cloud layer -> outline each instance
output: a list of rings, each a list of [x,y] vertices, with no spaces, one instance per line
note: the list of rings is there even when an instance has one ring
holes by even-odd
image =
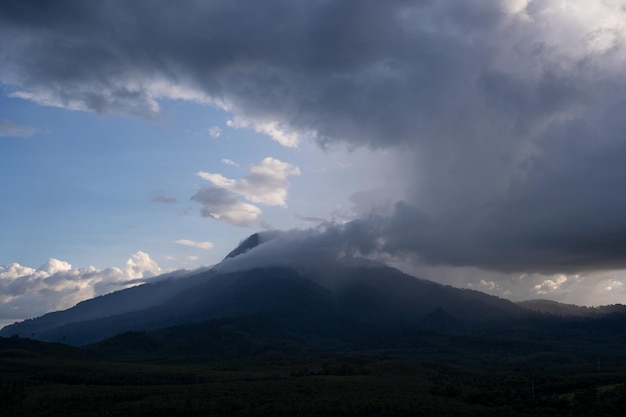
[[[222,188],[210,187],[203,187],[191,197],[191,200],[200,204],[202,216],[220,220],[236,226],[249,226],[255,223],[262,213],[259,208],[251,204],[243,202],[234,197],[231,193]]]
[[[626,285],[624,281],[624,271],[595,272],[580,274],[563,274],[519,273],[505,274],[473,268],[467,268],[432,266],[418,263],[412,266],[382,255],[378,252],[378,260],[397,267],[414,276],[440,282],[444,284],[473,289],[518,301],[542,298],[547,298],[561,302],[582,305],[604,305],[622,303],[626,294]],[[268,266],[279,265],[312,271],[314,276],[328,286],[340,285],[340,281],[336,282],[334,267],[338,264],[348,264],[367,265],[377,261],[365,260],[359,256],[363,253],[371,253],[372,248],[362,244],[373,239],[356,236],[360,229],[352,229],[352,223],[343,225],[327,224],[306,230],[274,231],[267,231],[258,233],[260,245],[234,258],[228,258],[216,266],[216,270],[228,272]],[[350,233],[356,238],[353,242],[348,242]]]
[[[203,216],[225,221],[236,226],[248,226],[254,224],[262,213],[260,208],[254,205],[237,199],[234,195],[240,195],[250,202],[273,206],[287,207],[286,200],[290,184],[287,177],[301,174],[299,168],[271,157],[267,157],[257,165],[253,165],[249,168],[250,173],[245,178],[238,180],[226,178],[222,174],[199,171],[196,175],[212,183],[216,187],[203,187],[190,198],[202,205],[201,211]],[[227,160],[231,166],[232,161]]]
[[[28,138],[33,136],[39,132],[39,130],[33,127],[29,126],[21,126],[17,125],[9,120],[5,120],[0,123],[0,137],[15,137]]]
[[[235,0],[227,2],[178,2],[174,13],[169,2],[57,2],[54,7],[42,7],[38,1],[4,1],[0,6],[0,81],[11,88],[10,95],[48,105],[99,112],[122,112],[149,118],[158,117],[160,99],[181,99],[218,106],[235,114],[231,127],[253,127],[287,146],[296,146],[301,137],[310,137],[322,144],[339,143],[390,149],[413,157],[404,177],[396,179],[408,191],[391,216],[366,216],[345,227],[361,240],[347,239],[357,248],[416,258],[430,264],[477,267],[502,271],[565,272],[626,267],[626,195],[621,191],[626,180],[625,101],[626,13],[620,1],[475,0],[394,1],[333,0],[329,1]],[[203,205],[202,214],[238,225],[252,225],[261,213],[258,207],[234,198],[232,191],[255,203],[284,205],[283,183],[275,183],[267,191],[254,186],[255,172],[244,180],[231,180],[218,174],[204,173],[217,188],[203,188],[191,198]]]
[[[207,250],[213,248],[213,243],[209,242],[202,242],[194,241],[186,239],[180,239],[176,241],[175,242],[175,243],[196,248],[199,249],[203,249]]]
[[[145,279],[161,274],[162,270],[157,264],[146,252],[138,251],[127,260],[123,268],[112,267],[103,270],[99,270],[93,267],[83,268],[73,268],[71,264],[57,259],[49,259],[44,265],[37,269],[28,267],[15,263],[0,267],[0,320],[29,318],[44,314],[48,312],[68,308],[83,300],[132,286],[145,281]]]
[[[228,190],[241,195],[251,202],[274,206],[286,207],[287,190],[290,184],[287,179],[288,176],[300,175],[299,168],[271,157],[267,157],[258,164],[250,167],[250,174],[244,178],[240,180],[229,179],[218,173],[200,172],[197,175],[218,187]]]

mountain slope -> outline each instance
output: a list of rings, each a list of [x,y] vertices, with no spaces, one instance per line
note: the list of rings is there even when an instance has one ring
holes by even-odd
[[[242,242],[224,258],[226,259],[233,258],[243,254],[256,247],[261,243],[261,238],[259,233],[254,233]]]
[[[287,268],[266,268],[219,275],[205,274],[190,286],[189,281],[181,280],[187,289],[172,291],[173,295],[157,305],[131,311],[115,310],[114,314],[106,315],[102,307],[130,296],[141,297],[144,291],[151,294],[156,290],[149,284],[84,302],[71,309],[13,325],[1,330],[0,335],[8,336],[13,334],[49,341],[59,341],[79,345],[90,343],[128,330],[146,330],[222,317],[234,317],[266,311],[300,312],[350,317],[362,323],[417,323],[434,310],[441,309],[453,317],[464,322],[508,319],[524,316],[525,310],[508,301],[476,292],[449,287],[414,278],[388,267],[374,268],[346,268],[343,272],[345,284],[333,293],[302,274]],[[166,290],[175,287],[176,281],[161,284]]]
[[[626,314],[626,306],[621,304],[593,307],[580,306],[571,304],[566,304],[548,300],[536,299],[538,300],[529,300],[516,303],[518,305],[529,310],[541,313],[564,317],[589,317],[602,316],[610,314]]]
[[[284,314],[306,314],[349,319],[361,323],[392,325],[419,324],[435,310],[459,324],[514,319],[528,315],[529,311],[509,301],[472,290],[463,290],[416,278],[384,265],[364,262],[337,261],[332,264],[317,268],[299,268],[295,266],[271,266],[228,272],[216,268],[177,278],[170,278],[120,291],[83,302],[72,308],[6,327],[0,331],[1,337],[14,335],[77,345],[92,343],[122,332],[149,330],[225,317],[237,317],[264,312],[280,311]],[[264,242],[254,235],[227,256],[227,260],[252,252]]]

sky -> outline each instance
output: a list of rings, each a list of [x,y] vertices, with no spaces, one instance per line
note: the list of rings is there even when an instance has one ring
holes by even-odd
[[[137,1],[6,1],[0,7],[0,322],[21,319],[72,306],[78,301],[143,282],[168,271],[214,265],[252,232],[288,229],[282,239],[285,248],[324,244],[331,252],[379,259],[422,278],[518,300],[542,298],[590,306],[626,301],[626,117],[626,1],[544,0],[321,0]]]

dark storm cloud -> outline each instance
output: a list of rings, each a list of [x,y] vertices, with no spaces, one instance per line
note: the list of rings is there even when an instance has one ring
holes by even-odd
[[[625,16],[619,5],[571,0],[567,2],[471,0],[409,1],[324,0],[314,1],[231,1],[203,2],[46,2],[4,1],[0,6],[0,80],[12,89],[10,94],[45,104],[101,112],[125,112],[149,118],[157,116],[159,98],[185,99],[221,105],[248,119],[260,122],[277,122],[298,132],[306,132],[322,143],[346,142],[353,145],[396,149],[413,156],[414,164],[401,179],[409,192],[390,217],[368,216],[341,227],[341,236],[364,252],[375,251],[412,255],[433,264],[468,265],[501,270],[549,271],[625,267],[626,231],[626,199],[622,190],[626,179],[625,100],[626,94],[624,32],[619,23]],[[229,214],[233,208],[206,189],[193,198],[204,205],[206,215],[219,215],[217,205]],[[235,206],[239,213],[232,222],[250,224],[259,213]]]

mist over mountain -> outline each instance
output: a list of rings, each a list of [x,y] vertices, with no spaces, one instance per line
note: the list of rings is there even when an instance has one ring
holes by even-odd
[[[129,330],[145,330],[221,317],[230,317],[265,311],[305,312],[318,314],[345,315],[367,322],[381,322],[398,320],[416,321],[436,308],[443,308],[456,315],[476,319],[489,319],[491,314],[497,318],[503,312],[518,314],[522,309],[506,301],[474,292],[459,290],[411,277],[383,265],[348,258],[340,259],[320,255],[323,249],[318,242],[294,239],[290,236],[267,233],[252,235],[231,252],[220,265],[208,270],[177,278],[167,278],[82,302],[72,308],[6,327],[0,333],[5,336],[15,334],[47,341],[61,341],[72,344],[86,344]]]
[[[327,235],[268,232],[252,235],[226,256],[223,262],[210,269],[191,272],[182,276],[171,276],[82,302],[67,310],[52,313],[8,326],[0,331],[1,336],[17,336],[77,345],[89,344],[123,332],[151,330],[221,318],[245,317],[256,314],[305,315],[307,324],[317,317],[329,321],[358,323],[385,327],[403,325],[462,327],[478,323],[504,322],[529,317],[542,310],[472,290],[460,289],[413,277],[383,264],[352,256],[337,250],[336,243]]]
[[[227,255],[225,259],[233,258],[243,254],[256,247],[262,242],[261,237],[259,233],[255,233],[250,236],[244,240],[234,249]]]

